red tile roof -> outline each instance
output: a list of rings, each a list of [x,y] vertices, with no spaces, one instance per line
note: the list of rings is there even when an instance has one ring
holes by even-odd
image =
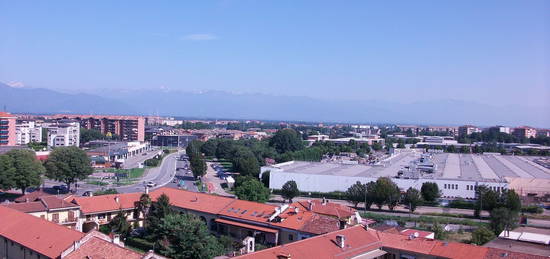
[[[434,232],[424,231],[413,229],[406,229],[404,230],[403,230],[399,233],[405,236],[408,236],[417,234],[416,238],[417,237],[424,238],[428,238],[426,237],[434,234]]]
[[[292,243],[271,248],[238,257],[236,258],[271,259],[275,259],[282,255],[290,255],[291,258],[303,259],[312,258],[317,259],[350,258],[379,248],[383,245],[372,232],[364,230],[363,226],[356,226],[350,228],[329,233],[294,242]],[[336,244],[336,235],[345,235],[345,247],[341,248]]]
[[[47,209],[42,202],[38,201],[33,202],[19,203],[14,203],[2,204],[2,206],[16,210],[21,212],[28,213],[44,211],[48,210]]]
[[[439,257],[453,258],[476,259],[480,259],[485,258],[486,253],[489,250],[485,247],[476,246],[462,243],[452,242],[439,242],[439,241],[435,243],[430,254],[435,255]]]
[[[223,209],[230,204],[235,201],[235,199],[226,197],[194,192],[172,188],[162,187],[151,192],[150,195],[153,200],[155,200],[163,193],[169,196],[171,204],[178,207],[191,210],[205,212],[213,214],[217,214]]]
[[[239,222],[236,222],[231,220],[219,219],[215,219],[215,221],[219,223],[231,225],[249,229],[259,230],[259,231],[271,233],[278,233],[279,231],[275,229],[268,228]]]
[[[0,231],[0,235],[14,242],[18,243],[43,255],[54,258],[60,256],[62,252],[71,246],[76,241],[81,239],[84,235],[83,233],[73,230],[67,228],[45,220],[2,206],[0,206]]]
[[[328,202],[324,203],[320,200],[308,200],[306,201],[302,201],[294,202],[291,206],[299,207],[308,210],[311,208],[311,211],[316,212],[314,213],[326,215],[343,219],[353,216],[356,210],[350,207],[340,204],[332,202]]]
[[[5,112],[0,112],[0,117],[5,118],[15,118],[17,117],[9,113]]]
[[[72,203],[79,205],[81,210],[83,214],[90,214],[111,211],[117,211],[121,209],[130,209],[135,208],[135,202],[139,201],[139,199],[142,193],[126,193],[124,194],[117,194],[105,195],[89,197],[68,197]],[[118,197],[119,201],[117,203],[116,198]]]
[[[138,259],[143,258],[141,254],[136,252],[119,246],[112,243],[96,237],[93,237],[80,246],[77,250],[74,251],[64,258],[69,259],[86,259],[90,258],[97,259],[117,258],[132,259]]]
[[[40,189],[33,192],[28,193],[15,199],[15,202],[19,202],[34,201],[38,200],[38,198],[45,196],[54,196],[54,194],[46,192],[42,189]],[[57,197],[61,198],[65,198],[70,195],[63,194],[59,194],[61,195],[57,195]]]
[[[48,209],[52,209],[71,208],[77,207],[79,206],[75,204],[64,200],[56,196],[43,196],[37,199],[39,199]]]

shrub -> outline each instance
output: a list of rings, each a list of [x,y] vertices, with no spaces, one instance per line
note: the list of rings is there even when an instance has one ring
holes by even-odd
[[[130,247],[135,248],[142,251],[146,251],[153,250],[154,244],[154,243],[148,241],[140,238],[127,238],[125,241],[125,245]]]
[[[526,207],[522,207],[521,210],[522,213],[527,213],[540,214],[544,212],[544,209],[540,207],[536,206],[528,206]]]

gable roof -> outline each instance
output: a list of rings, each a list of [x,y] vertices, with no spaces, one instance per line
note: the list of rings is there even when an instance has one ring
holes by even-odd
[[[156,200],[160,195],[165,194],[170,198],[170,203],[174,206],[181,208],[188,209],[196,211],[205,212],[213,214],[217,214],[224,208],[235,200],[234,198],[229,198],[227,197],[195,192],[184,190],[166,187],[162,187],[155,190],[150,193],[150,195],[152,200]]]
[[[135,202],[139,201],[139,199],[142,193],[125,193],[123,194],[116,194],[104,195],[88,197],[68,197],[72,203],[79,205],[82,212],[84,214],[96,213],[112,211],[117,211],[121,209],[131,209],[135,208]],[[117,203],[116,198],[118,197],[119,201]]]
[[[2,206],[16,210],[21,212],[28,213],[38,212],[45,211],[48,209],[46,207],[42,202],[38,201],[33,201],[35,202],[16,203],[12,203],[2,204]]]
[[[26,214],[4,206],[0,206],[0,231],[0,235],[6,238],[22,245],[38,253],[52,258],[59,257],[63,251],[70,247],[76,241],[82,238],[84,234],[80,232],[73,230],[67,228],[31,215]]]
[[[341,219],[349,218],[349,217],[353,216],[356,210],[350,207],[340,204],[332,202],[328,202],[328,201],[324,203],[320,200],[304,200],[302,201],[295,202],[291,205],[298,207],[320,214],[326,215],[334,217]]]
[[[90,258],[99,259],[115,258],[136,259],[142,258],[141,254],[131,250],[124,248],[102,239],[97,237],[93,237],[88,240],[77,249],[65,257],[63,258],[70,259],[86,259]]]
[[[318,259],[349,258],[381,248],[382,244],[372,232],[367,231],[361,226],[355,226],[342,230],[336,231],[283,245],[267,249],[237,257],[238,258],[271,259],[275,259],[279,256],[289,256],[292,258],[313,258]],[[337,235],[345,235],[345,247],[343,248],[337,245],[336,238]]]

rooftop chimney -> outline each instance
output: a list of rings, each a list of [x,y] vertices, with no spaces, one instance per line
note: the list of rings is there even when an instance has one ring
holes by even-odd
[[[343,235],[337,235],[336,238],[336,242],[340,248],[345,248],[345,236]]]
[[[326,205],[327,201],[325,197],[323,197],[322,200],[322,205]]]
[[[310,200],[308,200],[309,205],[309,209],[308,207],[309,211],[312,211],[313,209],[313,205],[314,205],[312,201]]]
[[[149,187],[147,186],[145,186],[145,194],[149,194]]]
[[[120,203],[120,200],[119,196],[115,196],[115,201],[116,203]]]
[[[119,246],[122,246],[120,239],[120,235],[118,234],[114,234],[112,239],[112,243],[113,243]]]

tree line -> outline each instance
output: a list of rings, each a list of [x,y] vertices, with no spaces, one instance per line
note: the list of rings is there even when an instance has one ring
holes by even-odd
[[[47,160],[43,163],[39,161],[33,151],[24,149],[14,149],[0,156],[0,189],[8,190],[11,189],[19,189],[24,195],[28,187],[38,187],[42,182],[42,176],[65,183],[68,189],[79,180],[83,180],[94,171],[90,164],[90,160],[84,151],[76,147],[59,147],[54,149],[49,155]]]

